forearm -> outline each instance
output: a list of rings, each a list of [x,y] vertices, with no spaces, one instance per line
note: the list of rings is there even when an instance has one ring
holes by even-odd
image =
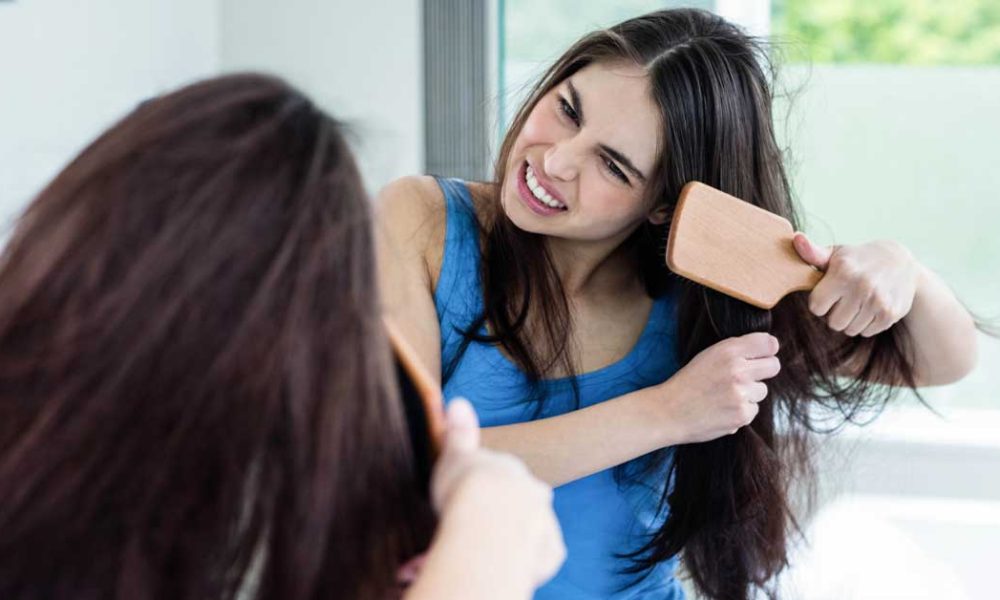
[[[515,455],[525,462],[535,476],[553,486],[557,486],[623,463],[647,453],[680,442],[679,432],[672,431],[669,419],[664,416],[665,392],[662,385],[633,392],[599,404],[555,417],[513,425],[483,428],[482,437],[485,446]]]
[[[973,318],[941,279],[928,269],[920,265],[920,274],[913,305],[904,322],[910,335],[914,352],[914,371],[918,386],[941,385],[959,380],[975,367],[977,356],[977,333]]]

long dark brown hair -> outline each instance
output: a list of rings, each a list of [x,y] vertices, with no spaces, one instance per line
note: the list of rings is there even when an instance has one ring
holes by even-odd
[[[770,311],[763,311],[669,274],[663,255],[669,227],[645,223],[625,243],[632,248],[636,267],[650,297],[672,292],[678,297],[678,356],[682,364],[720,340],[754,331],[770,331],[781,340],[782,372],[769,383],[770,394],[753,423],[735,434],[705,443],[681,445],[675,451],[667,489],[670,516],[647,544],[630,555],[636,574],[680,553],[695,584],[704,595],[713,599],[742,600],[765,586],[787,563],[786,541],[794,521],[788,498],[790,481],[810,475],[809,433],[831,425],[815,422],[810,406],[819,405],[834,409],[840,420],[866,418],[885,405],[894,388],[869,381],[890,381],[913,388],[914,382],[908,337],[902,323],[871,339],[833,334],[808,311],[806,295],[793,295]],[[515,117],[499,153],[494,189],[500,191],[513,145],[530,112],[544,95],[587,64],[627,62],[645,67],[663,123],[664,148],[648,185],[648,207],[672,206],[686,182],[698,180],[789,219],[797,230],[799,225],[772,122],[773,67],[765,46],[715,14],[682,8],[651,13],[593,33],[579,40],[545,73]],[[572,324],[565,296],[546,250],[544,237],[518,230],[496,202],[483,206],[483,276],[485,313],[466,332],[466,340],[499,343],[521,366],[535,383],[558,367],[572,374],[574,361],[567,348]],[[836,374],[847,361],[860,366],[859,379],[844,380]],[[651,468],[668,455],[660,451],[646,458]],[[475,334],[488,321],[490,336]],[[518,260],[525,256],[539,256],[542,260]]]
[[[396,566],[426,546],[432,517],[416,480],[390,355],[379,318],[369,206],[341,126],[280,80],[258,75],[235,75],[198,83],[143,104],[91,144],[31,203],[18,225],[0,263],[0,598],[39,598],[385,598],[394,592]]]

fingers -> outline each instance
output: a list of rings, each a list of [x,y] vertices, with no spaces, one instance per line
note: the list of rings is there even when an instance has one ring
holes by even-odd
[[[773,356],[778,352],[780,345],[777,338],[767,333],[761,332],[756,332],[735,338],[740,356],[747,359],[763,358]]]
[[[767,397],[768,391],[767,385],[761,382],[754,382],[746,386],[746,399],[750,402],[756,404],[762,401]]]
[[[734,434],[744,427],[750,425],[759,413],[760,408],[759,401],[747,401],[740,406],[738,410],[738,415],[736,418],[735,427],[728,430],[727,434]]]
[[[840,285],[834,278],[828,277],[823,277],[809,295],[808,302],[809,310],[816,316],[822,318],[827,315],[842,296],[842,290]]]
[[[781,364],[779,359],[774,356],[763,358],[748,360],[746,372],[748,378],[755,381],[759,381],[775,377],[781,371]]]
[[[827,321],[828,326],[834,331],[843,332],[854,319],[862,309],[862,301],[852,296],[842,296],[834,306],[830,312]]]
[[[793,237],[793,245],[796,251],[803,260],[809,264],[823,270],[827,268],[834,249],[814,244],[804,233],[798,232]]]
[[[911,308],[916,286],[912,256],[898,245],[884,242],[874,242],[858,246],[836,247],[832,253],[825,274],[809,295],[809,309],[815,315],[825,320],[830,329],[852,337],[860,335],[870,337],[886,330],[905,316]],[[806,241],[796,239],[796,247],[808,245]]]
[[[842,298],[835,306],[826,320],[828,327],[834,331],[841,332],[847,336],[854,337],[860,335],[864,337],[871,337],[888,329],[893,323],[892,318],[886,318],[883,314],[864,305],[857,304]]]
[[[816,316],[824,319],[830,329],[851,336],[856,335],[871,324],[875,315],[874,299],[868,287],[850,283],[832,273],[820,281],[809,296],[809,310]]]
[[[880,319],[876,318],[860,333],[861,336],[866,338],[871,337],[883,332],[889,328],[892,324],[887,323]]]
[[[542,538],[541,560],[538,564],[538,571],[536,576],[535,587],[541,586],[555,575],[565,560],[567,551],[558,521],[553,511],[551,515],[550,532]]]
[[[479,447],[480,441],[480,430],[477,415],[468,400],[461,398],[456,398],[449,402],[446,411],[446,424],[445,451],[470,451]]]
[[[851,322],[847,326],[843,331],[845,335],[853,337],[858,335],[870,327],[876,320],[877,316],[872,298],[869,298],[862,306]]]
[[[478,419],[470,403],[461,397],[451,400],[446,408],[446,431],[442,451],[432,474],[431,491],[432,501],[436,509],[441,510],[448,502],[458,481],[471,466],[480,442],[480,435]]]

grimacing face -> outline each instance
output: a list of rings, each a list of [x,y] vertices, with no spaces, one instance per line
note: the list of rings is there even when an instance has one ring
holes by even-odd
[[[575,73],[545,94],[531,111],[516,139],[508,160],[501,197],[503,210],[516,226],[527,231],[575,241],[622,241],[647,218],[656,222],[662,217],[645,205],[645,189],[659,154],[662,120],[650,92],[648,76],[639,65],[620,63],[593,63]]]

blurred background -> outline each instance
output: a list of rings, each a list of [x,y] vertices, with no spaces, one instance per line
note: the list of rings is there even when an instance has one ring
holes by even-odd
[[[578,35],[628,17],[664,7],[694,6],[717,12],[760,36],[770,36],[778,65],[776,121],[807,230],[824,243],[856,243],[885,237],[902,241],[924,263],[944,277],[974,312],[1000,320],[1000,4],[997,0],[709,0],[681,3],[651,0],[387,0],[369,3],[325,0],[0,0],[0,244],[25,204],[92,138],[144,99],[198,78],[238,70],[262,70],[287,78],[352,127],[356,150],[370,191],[401,175],[422,173],[486,179],[498,140],[530,84]],[[982,338],[980,368],[959,384],[926,391],[937,415],[905,396],[869,427],[849,427],[821,444],[821,485],[817,510],[806,518],[808,542],[796,550],[793,568],[780,584],[782,598],[996,598],[992,559],[1000,548],[1000,342]]]

